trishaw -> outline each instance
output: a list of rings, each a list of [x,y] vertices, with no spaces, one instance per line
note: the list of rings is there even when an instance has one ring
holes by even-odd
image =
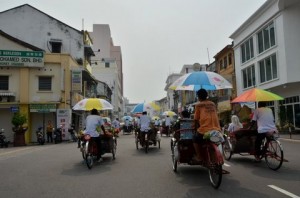
[[[136,149],[139,149],[139,145],[143,148],[145,149],[145,153],[148,153],[149,147],[151,145],[158,146],[159,150],[160,148],[160,141],[161,141],[160,137],[160,133],[153,125],[150,130],[146,133],[145,134],[143,138],[142,133],[144,133],[139,130],[136,130],[135,133],[135,139]]]
[[[222,166],[224,162],[221,150],[220,152],[221,143],[221,139],[212,138],[204,141],[206,142],[202,146],[201,152],[202,160],[204,161],[200,162],[194,161],[193,159],[195,152],[192,139],[195,132],[195,129],[192,128],[192,124],[193,120],[189,119],[180,120],[180,129],[175,131],[172,139],[171,140],[171,146],[173,169],[174,172],[177,172],[177,168],[179,164],[200,165],[208,169],[209,177],[211,183],[213,187],[217,189],[220,185],[222,180],[222,175],[229,172],[223,170]]]
[[[248,155],[255,155],[255,142],[257,134],[257,130],[240,129],[236,131],[232,132],[225,131],[224,137],[225,141],[223,144],[223,154],[225,159],[229,161],[233,154],[239,154],[243,156]],[[283,155],[283,148],[280,142],[279,142],[277,133],[273,132],[269,132],[266,137],[263,141],[261,146],[262,152],[262,156],[255,156],[261,159],[264,158],[268,167],[273,170],[278,170],[281,166],[284,160]]]
[[[91,135],[83,134],[81,138],[80,149],[81,153],[82,151],[82,156],[84,159],[88,168],[91,169],[97,156],[98,152],[96,142],[94,142],[90,136]],[[116,152],[117,146],[117,141],[116,137],[110,134],[108,135],[102,135],[101,138],[101,155],[103,155],[106,153],[110,153],[112,154],[112,158],[115,159]]]

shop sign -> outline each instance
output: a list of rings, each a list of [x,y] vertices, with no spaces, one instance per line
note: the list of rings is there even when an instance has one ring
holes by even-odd
[[[56,104],[30,104],[30,112],[46,113],[51,112],[56,112]]]
[[[13,112],[14,113],[19,112],[19,107],[18,107],[12,106],[14,107],[10,107],[11,112]]]
[[[24,67],[22,66],[31,67],[40,67],[44,66],[44,52],[42,51],[22,51],[4,50],[0,50],[0,66],[11,66]]]
[[[76,92],[74,91],[82,92],[82,71],[80,70],[72,70],[72,91],[73,91]]]

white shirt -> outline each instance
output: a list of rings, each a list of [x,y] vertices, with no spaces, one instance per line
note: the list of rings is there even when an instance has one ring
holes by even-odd
[[[143,116],[140,116],[140,123],[141,131],[144,132],[145,132],[145,131],[150,129],[150,124],[151,120],[149,116],[145,115],[141,115]]]
[[[159,120],[155,120],[155,126],[158,126],[160,124]]]
[[[266,107],[263,107],[256,109],[254,112],[252,120],[257,121],[257,129],[258,133],[265,133],[271,131],[277,131],[277,129],[275,125],[274,118],[273,114],[271,109]]]
[[[115,128],[120,128],[120,122],[117,120],[115,120],[112,122],[112,126]]]
[[[166,126],[170,126],[171,124],[171,118],[170,117],[166,117],[165,120],[165,124]]]
[[[85,124],[86,128],[85,130],[85,134],[89,134],[92,137],[99,137],[99,133],[97,132],[96,128],[99,127],[104,124],[103,118],[98,115],[88,115],[86,119],[86,123]]]

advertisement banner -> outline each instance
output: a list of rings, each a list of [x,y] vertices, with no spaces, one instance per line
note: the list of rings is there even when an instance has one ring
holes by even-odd
[[[71,123],[71,109],[58,109],[57,112],[57,128],[61,126],[62,128],[62,140],[68,140],[70,139],[68,129],[70,127]]]

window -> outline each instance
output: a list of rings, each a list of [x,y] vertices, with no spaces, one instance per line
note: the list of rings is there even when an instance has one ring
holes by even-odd
[[[263,83],[269,81],[278,77],[277,73],[277,69],[276,54],[274,54],[269,57],[268,57],[261,61],[259,61],[260,80],[260,83]]]
[[[242,71],[243,89],[244,88],[248,88],[254,86],[255,86],[255,70],[254,65],[248,67],[243,70]]]
[[[52,50],[51,52],[54,53],[61,53],[62,40],[60,39],[50,39],[50,42]]]
[[[224,59],[224,67],[222,68],[226,69],[227,67],[227,57],[228,56],[224,57],[223,61]]]
[[[219,67],[221,71],[223,68],[223,60],[220,60],[219,63]]]
[[[232,53],[228,54],[228,64],[231,65],[232,63],[232,54],[230,54]]]
[[[9,88],[9,77],[7,76],[0,76],[0,90],[5,90],[6,92]]]
[[[110,63],[109,62],[105,62],[105,68],[109,68],[110,67]]]
[[[241,49],[242,63],[243,63],[249,60],[254,57],[253,44],[253,38],[251,38],[245,42],[241,45]]]
[[[273,22],[270,24],[262,30],[261,31],[257,33],[258,43],[258,52],[261,53],[266,50],[275,45],[275,33],[274,24]]]
[[[51,91],[52,89],[52,77],[46,76],[40,76],[39,79],[39,91]]]

